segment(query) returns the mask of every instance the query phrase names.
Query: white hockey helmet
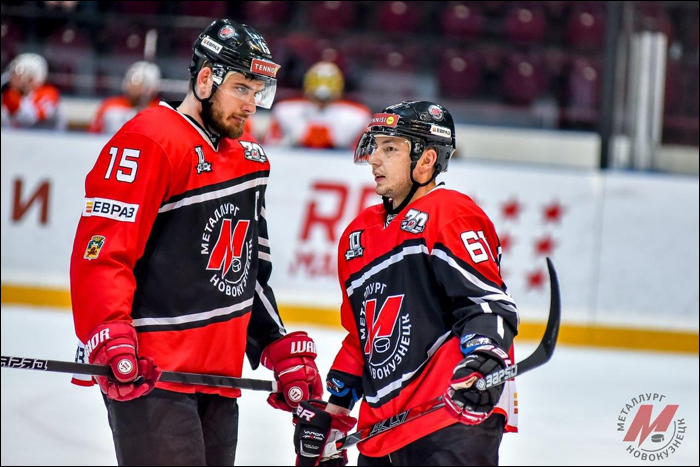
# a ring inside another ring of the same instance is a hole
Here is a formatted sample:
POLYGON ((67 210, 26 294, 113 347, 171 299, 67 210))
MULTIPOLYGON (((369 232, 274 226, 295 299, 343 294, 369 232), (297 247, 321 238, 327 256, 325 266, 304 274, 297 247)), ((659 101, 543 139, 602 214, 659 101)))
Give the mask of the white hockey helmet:
POLYGON ((152 63, 145 61, 138 61, 131 65, 125 75, 122 85, 124 93, 130 85, 140 85, 143 94, 150 97, 156 95, 160 89, 161 72, 158 66, 152 63))
POLYGON ((47 62, 41 55, 33 53, 23 53, 14 58, 10 63, 7 70, 20 77, 20 80, 24 85, 30 81, 36 87, 43 85, 47 79, 48 71, 48 66, 47 62))

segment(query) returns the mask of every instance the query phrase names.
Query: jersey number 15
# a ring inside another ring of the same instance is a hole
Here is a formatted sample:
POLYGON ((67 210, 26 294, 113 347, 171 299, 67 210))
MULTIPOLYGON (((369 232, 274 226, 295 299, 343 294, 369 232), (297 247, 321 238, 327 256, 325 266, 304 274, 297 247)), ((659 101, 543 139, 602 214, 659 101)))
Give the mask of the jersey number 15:
MULTIPOLYGON (((122 153, 118 168, 116 172, 116 180, 121 182, 132 183, 135 179, 138 167, 138 162, 137 160, 140 156, 140 150, 125 148, 122 153)), ((110 147, 109 153, 111 157, 108 169, 105 175, 105 179, 110 179, 119 150, 117 147, 110 147)))

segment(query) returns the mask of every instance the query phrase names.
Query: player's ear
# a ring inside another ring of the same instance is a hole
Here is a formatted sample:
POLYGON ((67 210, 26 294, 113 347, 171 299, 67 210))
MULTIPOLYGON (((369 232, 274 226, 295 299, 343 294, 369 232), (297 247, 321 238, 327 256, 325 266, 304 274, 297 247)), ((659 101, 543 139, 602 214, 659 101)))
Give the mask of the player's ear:
POLYGON ((213 76, 212 69, 207 66, 203 66, 198 73, 195 85, 197 88, 197 93, 200 98, 205 99, 211 95, 213 84, 213 76))
POLYGON ((428 173, 432 174, 433 169, 437 161, 437 151, 433 148, 429 148, 424 151, 419 162, 419 166, 423 169, 428 173))

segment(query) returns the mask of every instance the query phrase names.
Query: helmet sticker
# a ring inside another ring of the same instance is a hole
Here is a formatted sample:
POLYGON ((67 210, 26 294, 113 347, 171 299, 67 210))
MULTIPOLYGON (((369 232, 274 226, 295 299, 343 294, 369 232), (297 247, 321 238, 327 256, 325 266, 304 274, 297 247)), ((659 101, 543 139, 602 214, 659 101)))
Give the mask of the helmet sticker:
POLYGON ((280 67, 281 66, 273 62, 268 61, 255 58, 251 61, 251 65, 250 70, 252 73, 266 76, 270 77, 275 78, 280 67))
POLYGON ((235 29, 230 25, 225 25, 219 30, 218 35, 220 39, 224 40, 228 39, 237 35, 235 29))
POLYGON ((205 36, 202 40, 201 45, 206 48, 218 54, 222 50, 223 46, 215 41, 210 37, 209 36, 205 36))
POLYGON ((430 129, 430 133, 434 135, 444 137, 451 138, 452 134, 451 130, 448 128, 441 126, 433 124, 430 129))
POLYGON ((268 47, 266 42, 263 37, 252 29, 248 29, 248 35, 250 40, 250 44, 255 47, 261 50, 264 54, 270 55, 271 53, 268 47))
POLYGON ((399 118, 397 115, 393 114, 383 113, 375 114, 372 118, 370 122, 369 126, 385 126, 393 128, 397 126, 399 118))
POLYGON ((444 116, 444 113, 442 109, 436 105, 433 105, 429 106, 428 111, 434 120, 439 121, 443 120, 444 116))

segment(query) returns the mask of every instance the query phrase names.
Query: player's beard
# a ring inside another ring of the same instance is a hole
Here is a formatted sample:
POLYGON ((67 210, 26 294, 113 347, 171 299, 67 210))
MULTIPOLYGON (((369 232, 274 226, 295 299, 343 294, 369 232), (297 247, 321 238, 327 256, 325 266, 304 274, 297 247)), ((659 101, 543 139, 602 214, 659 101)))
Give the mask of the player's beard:
POLYGON ((239 122, 233 119, 223 111, 218 94, 214 94, 207 105, 202 105, 202 119, 209 128, 208 129, 219 136, 233 139, 237 139, 243 134, 245 122, 239 122))
POLYGON ((392 204, 397 207, 405 198, 409 194, 412 187, 412 183, 407 172, 402 178, 398 180, 390 186, 377 187, 376 192, 383 197, 392 199, 392 204))

